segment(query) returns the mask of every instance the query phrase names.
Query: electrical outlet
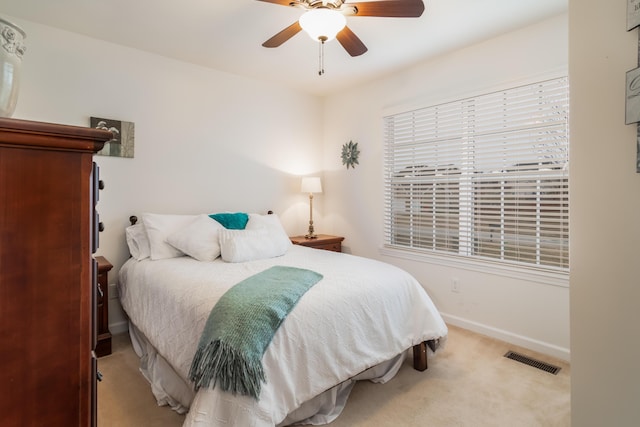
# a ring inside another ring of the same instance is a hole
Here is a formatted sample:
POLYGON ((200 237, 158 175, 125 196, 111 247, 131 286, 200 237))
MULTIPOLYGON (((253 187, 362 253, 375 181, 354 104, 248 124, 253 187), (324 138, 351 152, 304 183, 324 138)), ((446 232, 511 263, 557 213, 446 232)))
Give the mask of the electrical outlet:
POLYGON ((458 278, 452 278, 451 281, 451 291, 455 293, 459 293, 460 291, 460 282, 458 278))

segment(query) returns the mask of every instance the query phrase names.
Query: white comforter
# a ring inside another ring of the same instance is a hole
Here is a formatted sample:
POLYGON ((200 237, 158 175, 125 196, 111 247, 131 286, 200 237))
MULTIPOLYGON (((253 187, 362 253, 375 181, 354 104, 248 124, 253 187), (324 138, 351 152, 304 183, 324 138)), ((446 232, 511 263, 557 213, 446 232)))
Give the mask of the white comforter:
POLYGON ((127 261, 120 272, 120 296, 122 304, 131 321, 186 382, 192 358, 209 313, 217 300, 234 284, 273 265, 284 265, 310 269, 325 277, 307 292, 288 316, 276 333, 263 358, 266 377, 259 400, 223 392, 217 388, 199 390, 191 404, 184 426, 276 426, 303 403, 369 368, 392 359, 414 345, 427 340, 447 337, 447 327, 425 291, 413 277, 404 271, 388 264, 360 257, 293 245, 283 257, 235 264, 223 262, 220 258, 213 262, 200 262, 188 257, 159 260, 127 261))

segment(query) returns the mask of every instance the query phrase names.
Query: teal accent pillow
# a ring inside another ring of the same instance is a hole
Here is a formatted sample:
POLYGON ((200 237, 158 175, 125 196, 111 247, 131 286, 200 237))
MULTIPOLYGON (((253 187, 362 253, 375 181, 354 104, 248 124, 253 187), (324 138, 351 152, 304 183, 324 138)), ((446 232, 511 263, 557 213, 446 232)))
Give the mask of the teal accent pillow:
POLYGON ((209 217, 215 220, 227 229, 244 230, 248 221, 249 217, 248 213, 217 213, 215 214, 210 214, 209 217))

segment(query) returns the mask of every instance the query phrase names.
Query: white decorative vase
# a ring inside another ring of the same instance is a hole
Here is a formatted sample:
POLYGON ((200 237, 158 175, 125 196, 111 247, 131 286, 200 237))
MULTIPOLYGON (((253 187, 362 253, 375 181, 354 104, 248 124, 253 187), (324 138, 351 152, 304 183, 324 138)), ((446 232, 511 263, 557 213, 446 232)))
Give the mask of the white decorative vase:
POLYGON ((0 117, 11 117, 16 107, 20 82, 20 76, 22 57, 26 49, 23 42, 26 37, 25 32, 17 26, 1 18, 0 19, 0 117))

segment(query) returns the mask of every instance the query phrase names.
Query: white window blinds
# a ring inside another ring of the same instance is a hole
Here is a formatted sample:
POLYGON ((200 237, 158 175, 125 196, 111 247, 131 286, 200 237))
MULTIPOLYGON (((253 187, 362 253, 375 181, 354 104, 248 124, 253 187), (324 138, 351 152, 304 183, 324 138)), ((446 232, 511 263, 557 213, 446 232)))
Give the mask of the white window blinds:
POLYGON ((387 246, 426 251, 434 251, 548 268, 568 269, 569 214, 568 179, 568 78, 559 78, 385 117, 385 242, 387 246))

